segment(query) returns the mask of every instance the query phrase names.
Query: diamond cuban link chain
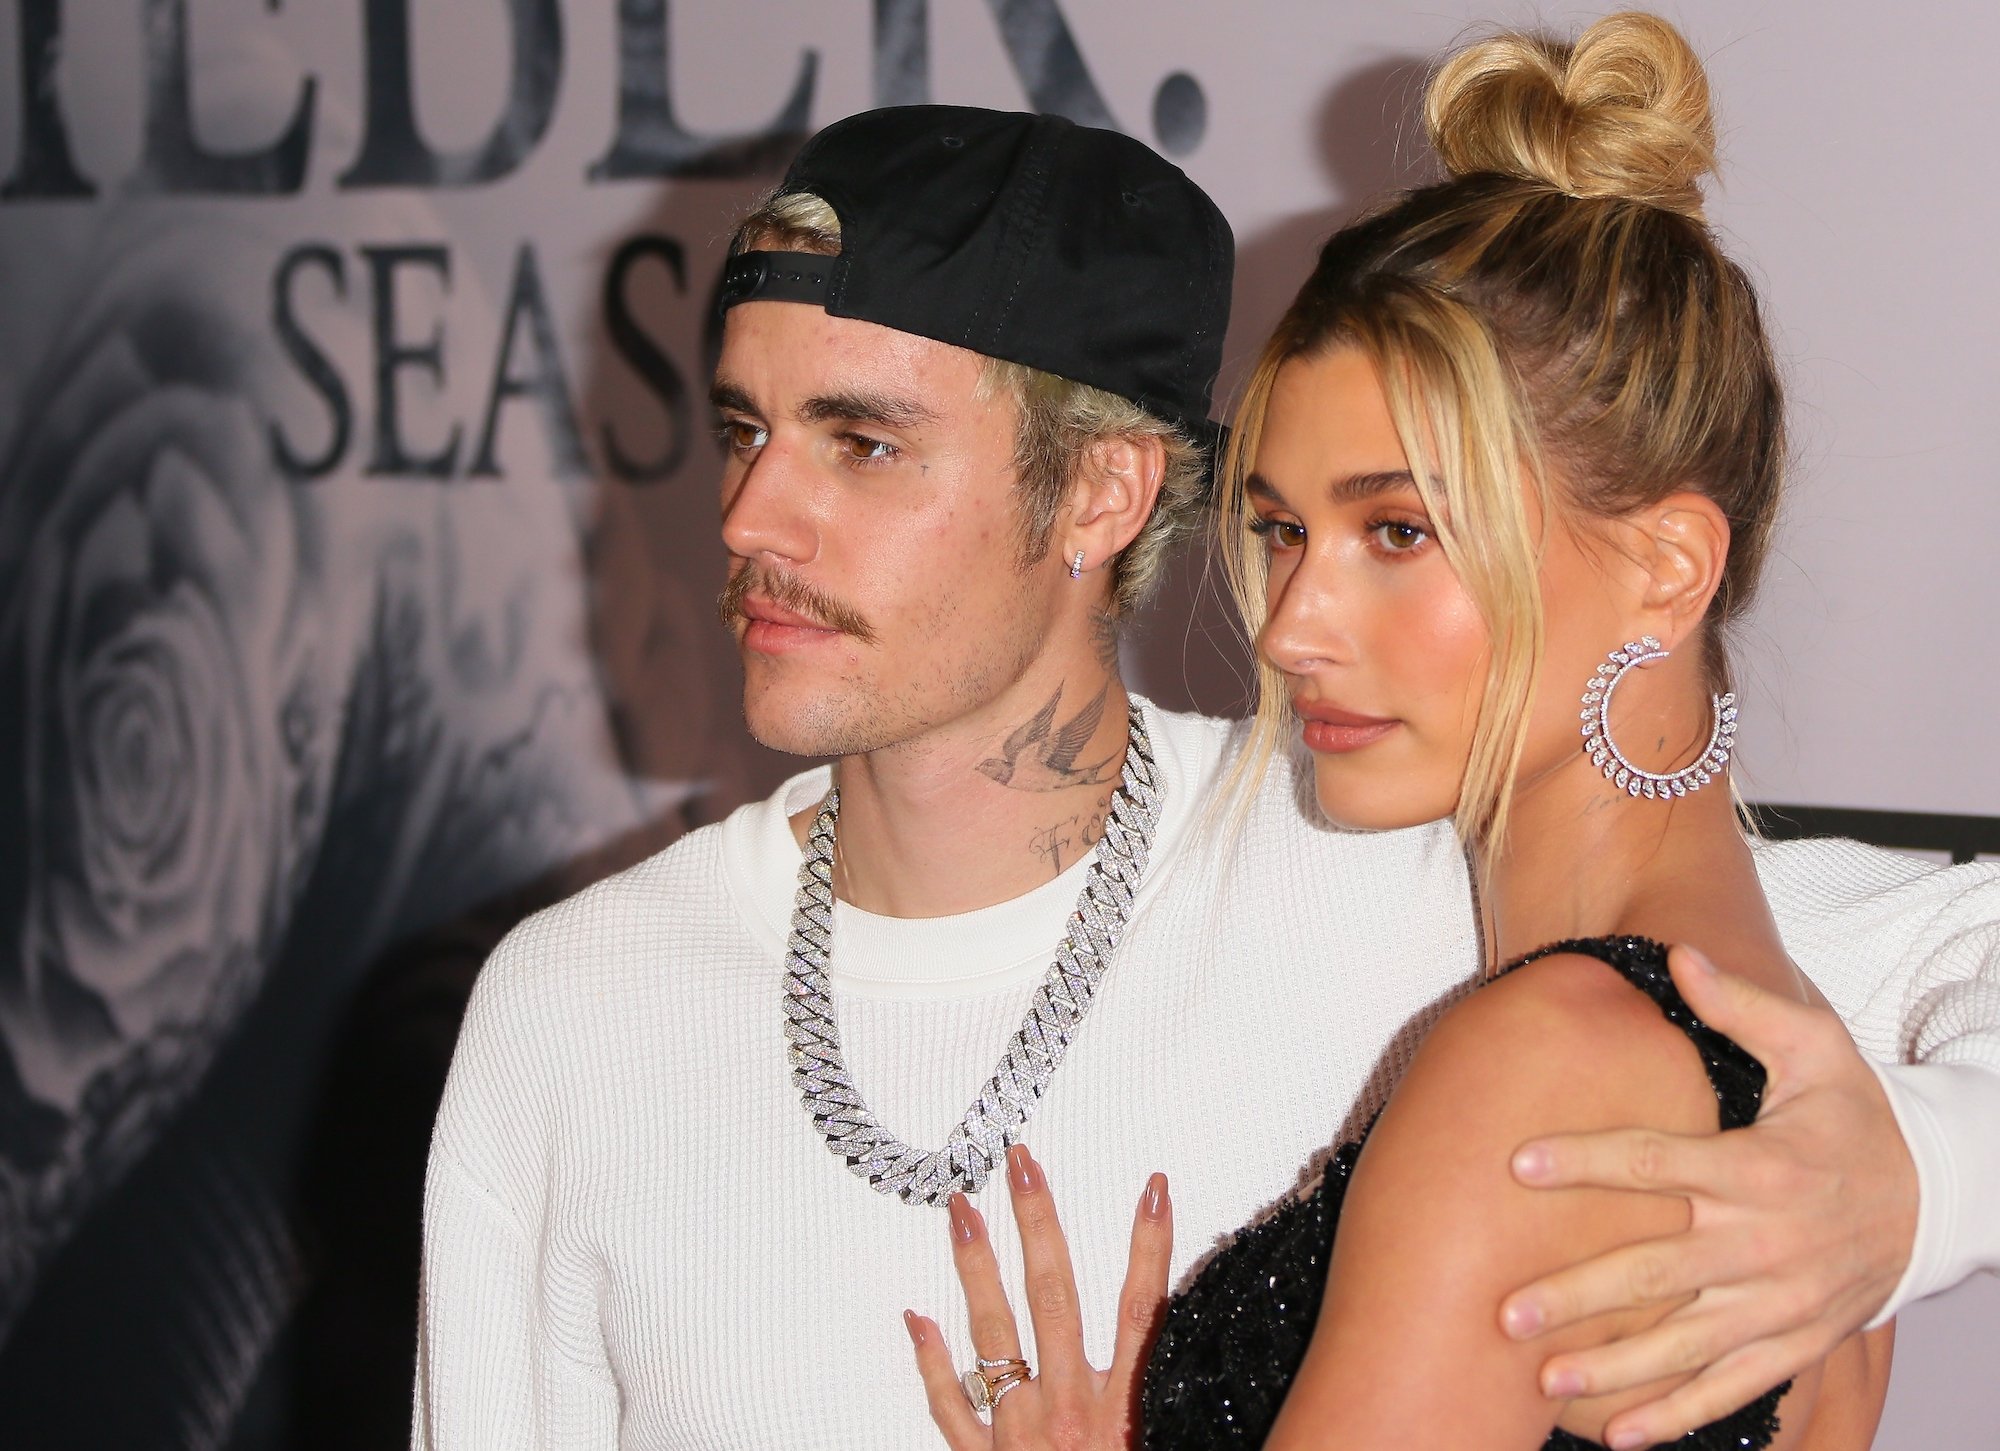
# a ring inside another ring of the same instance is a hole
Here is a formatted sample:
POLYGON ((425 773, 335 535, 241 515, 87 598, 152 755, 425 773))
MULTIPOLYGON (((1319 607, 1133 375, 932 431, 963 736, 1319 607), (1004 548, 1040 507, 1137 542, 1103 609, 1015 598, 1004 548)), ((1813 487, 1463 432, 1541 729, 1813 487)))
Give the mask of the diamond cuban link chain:
POLYGON ((833 892, 831 881, 839 789, 828 791, 809 833, 789 935, 785 984, 786 1035, 794 1085, 828 1148, 874 1188, 911 1204, 940 1205, 955 1191, 976 1192, 1019 1136, 1089 1009, 1132 908, 1157 821, 1160 797, 1149 739, 1138 706, 1130 707, 1128 744, 1121 777, 1067 934, 991 1078, 940 1150, 915 1150, 885 1129, 864 1102, 845 1065, 826 974, 831 952, 833 892))

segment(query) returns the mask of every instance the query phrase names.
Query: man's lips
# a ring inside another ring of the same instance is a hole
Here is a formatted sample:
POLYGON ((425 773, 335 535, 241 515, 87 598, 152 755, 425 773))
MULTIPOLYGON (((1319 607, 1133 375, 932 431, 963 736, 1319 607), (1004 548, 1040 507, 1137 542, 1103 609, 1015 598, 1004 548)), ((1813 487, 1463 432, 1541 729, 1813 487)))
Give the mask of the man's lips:
POLYGON ((1324 753, 1343 753, 1353 751, 1381 740, 1401 724, 1396 719, 1370 716, 1342 709, 1325 702, 1294 700, 1292 708, 1303 724, 1303 742, 1309 750, 1324 753))
POLYGON ((810 617, 783 607, 774 602, 751 595, 744 598, 739 611, 752 622, 762 621, 778 625, 832 632, 830 627, 810 617))
POLYGON ((839 632, 807 616, 753 595, 743 600, 739 610, 747 623, 742 642, 743 648, 757 653, 771 655, 782 654, 836 638, 839 632))

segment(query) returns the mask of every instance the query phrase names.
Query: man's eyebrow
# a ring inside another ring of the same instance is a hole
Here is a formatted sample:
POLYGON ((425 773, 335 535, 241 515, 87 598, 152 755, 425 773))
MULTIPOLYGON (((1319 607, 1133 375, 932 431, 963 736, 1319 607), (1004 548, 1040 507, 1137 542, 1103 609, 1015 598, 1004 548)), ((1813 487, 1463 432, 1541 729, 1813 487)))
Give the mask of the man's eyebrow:
POLYGON ((796 410, 799 421, 810 424, 834 421, 871 423, 891 428, 906 429, 937 422, 937 413, 915 400, 895 395, 860 391, 837 391, 804 399, 796 410))
POLYGON ((759 412, 745 387, 728 380, 719 378, 710 386, 709 401, 715 410, 722 413, 737 413, 755 416, 759 412))

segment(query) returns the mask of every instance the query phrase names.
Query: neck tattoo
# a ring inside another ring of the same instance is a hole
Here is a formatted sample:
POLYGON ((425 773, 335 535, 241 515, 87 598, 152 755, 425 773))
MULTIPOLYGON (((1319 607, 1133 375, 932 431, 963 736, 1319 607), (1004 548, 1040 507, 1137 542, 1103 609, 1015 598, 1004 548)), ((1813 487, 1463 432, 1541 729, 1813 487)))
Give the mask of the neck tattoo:
POLYGON ((973 1193, 982 1187, 1027 1123, 1090 1007, 1130 913, 1152 842, 1161 797, 1149 740, 1139 708, 1133 704, 1122 776, 1065 938, 992 1075, 940 1150, 915 1150, 886 1130, 869 1110, 846 1067, 826 973, 832 954, 832 866, 839 805, 838 788, 829 791, 809 831, 789 937, 785 981, 786 1034, 794 1087, 829 1149, 875 1189, 910 1204, 942 1205, 953 1192, 973 1193))

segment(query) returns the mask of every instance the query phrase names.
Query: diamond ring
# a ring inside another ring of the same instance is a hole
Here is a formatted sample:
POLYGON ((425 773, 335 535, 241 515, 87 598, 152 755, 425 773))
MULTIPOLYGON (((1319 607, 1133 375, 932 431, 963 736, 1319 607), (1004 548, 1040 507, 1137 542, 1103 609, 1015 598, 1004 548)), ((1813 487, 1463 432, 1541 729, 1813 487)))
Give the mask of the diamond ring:
POLYGON ((1025 1360, 1017 1358, 988 1359, 981 1358, 974 1369, 966 1371, 960 1378, 961 1387, 974 1410, 983 1415, 991 1411, 1007 1393, 1020 1384, 1034 1378, 1025 1360))

